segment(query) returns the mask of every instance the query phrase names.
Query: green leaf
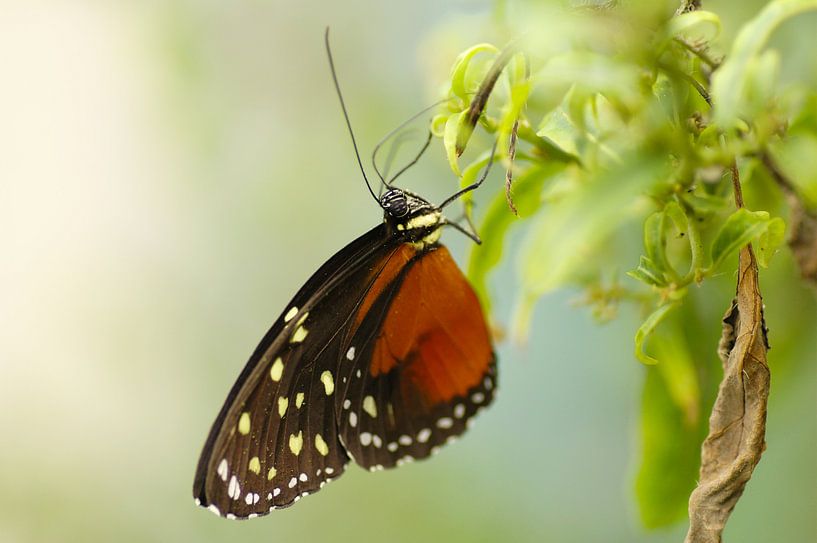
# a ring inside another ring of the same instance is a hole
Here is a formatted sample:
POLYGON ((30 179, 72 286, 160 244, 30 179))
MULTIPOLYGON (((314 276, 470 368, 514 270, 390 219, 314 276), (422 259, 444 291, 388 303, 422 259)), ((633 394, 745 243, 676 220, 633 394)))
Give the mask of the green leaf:
POLYGON ((756 60, 775 29, 788 18, 812 10, 817 10, 817 0, 773 0, 767 4, 759 14, 743 26, 734 41, 731 52, 724 63, 713 75, 711 96, 714 104, 714 121, 724 129, 732 128, 738 124, 741 116, 745 115, 750 100, 751 86, 758 83, 757 74, 759 69, 756 63, 760 62, 762 73, 768 70, 770 60, 760 61, 756 60))
POLYGON ((540 124, 537 134, 555 147, 561 154, 576 157, 578 154, 577 142, 581 137, 580 132, 567 115, 566 109, 568 106, 569 96, 573 93, 568 93, 562 103, 544 116, 540 124))
POLYGON ((646 354, 644 350, 644 343, 660 322, 666 317, 670 310, 678 306, 675 302, 660 307, 648 316, 636 332, 635 337, 635 355, 643 364, 653 365, 658 363, 658 360, 646 354))
MULTIPOLYGON (((490 297, 488 293, 488 278, 490 273, 501 260, 507 235, 512 228, 519 226, 534 215, 541 205, 541 195, 544 184, 565 169, 565 165, 560 163, 549 163, 541 165, 532 166, 514 180, 513 190, 514 202, 518 212, 518 218, 510 211, 503 191, 498 192, 489 205, 479 229, 483 234, 483 243, 472 247, 467 268, 467 274, 479 298, 486 313, 490 313, 490 297)), ((467 169, 463 177, 469 174, 467 169)))
POLYGON ((447 121, 451 114, 438 114, 433 117, 430 123, 429 129, 434 137, 444 137, 445 128, 447 121))
POLYGON ((666 286, 667 282, 662 271, 658 269, 655 263, 649 258, 642 255, 640 258, 639 266, 634 270, 628 272, 626 274, 651 286, 666 286))
POLYGON ((664 212, 679 232, 685 233, 688 228, 688 219, 686 214, 678 203, 674 201, 669 201, 664 208, 664 212))
POLYGON ((641 457, 635 483, 636 498, 642 523, 646 528, 653 529, 669 526, 686 517, 689 494, 694 489, 700 461, 698 429, 685 423, 686 415, 673 399, 666 374, 662 370, 666 364, 662 358, 662 364, 647 368, 641 402, 640 427, 641 457))
MULTIPOLYGON (((523 296, 536 298, 572 280, 579 269, 587 269, 600 264, 594 257, 601 244, 611 236, 621 224, 638 216, 638 211, 634 204, 643 193, 665 177, 665 162, 659 158, 641 155, 627 157, 627 161, 613 168, 582 176, 580 184, 573 187, 565 194, 559 196, 559 200, 545 210, 531 227, 523 249, 521 265, 523 296)), ((579 170, 573 167, 570 171, 578 176, 579 170)))
POLYGON ((700 216, 710 215, 725 210, 730 203, 724 196, 712 195, 699 190, 693 193, 684 194, 683 199, 692 209, 695 215, 700 216))
POLYGON ((647 217, 644 224, 644 245, 647 258, 660 273, 670 268, 666 255, 666 246, 667 244, 665 222, 666 214, 662 211, 654 213, 647 217))
POLYGON ((768 212, 762 211, 753 212, 741 207, 727 219, 716 236, 711 247, 712 270, 716 270, 726 258, 767 231, 771 222, 768 212))
POLYGON ((512 84, 510 92, 510 99, 505 105, 498 130, 498 141, 503 142, 508 142, 511 130, 514 124, 522 115, 522 110, 528 99, 531 89, 531 82, 526 80, 522 80, 512 84))
POLYGON ((696 10, 696 11, 684 13, 669 19, 666 29, 666 40, 678 37, 683 37, 694 43, 701 42, 711 42, 720 34, 721 28, 721 22, 719 17, 715 13, 703 10, 696 10))
POLYGON ((451 76, 451 92, 456 96, 468 102, 470 89, 469 91, 466 79, 466 75, 471 64, 472 59, 478 54, 484 52, 494 53, 495 54, 499 52, 495 46, 487 43, 482 43, 469 48, 458 56, 452 69, 451 76))
POLYGON ((767 267, 771 259, 785 240, 785 223, 781 218, 777 217, 769 221, 767 229, 759 238, 756 253, 756 257, 759 265, 765 268, 767 267))
MULTIPOLYGON (((551 57, 534 76, 534 80, 543 87, 543 91, 560 90, 566 85, 573 85, 576 93, 575 100, 581 101, 595 93, 601 93, 610 100, 622 105, 630 110, 635 109, 643 102, 642 72, 636 65, 605 55, 576 50, 551 57)), ((580 123, 579 119, 573 120, 580 123)))
POLYGON ((460 169, 458 163, 457 142, 459 131, 467 115, 467 109, 457 114, 453 114, 449 116, 446 122, 443 134, 443 142, 450 167, 457 177, 461 176, 460 169))

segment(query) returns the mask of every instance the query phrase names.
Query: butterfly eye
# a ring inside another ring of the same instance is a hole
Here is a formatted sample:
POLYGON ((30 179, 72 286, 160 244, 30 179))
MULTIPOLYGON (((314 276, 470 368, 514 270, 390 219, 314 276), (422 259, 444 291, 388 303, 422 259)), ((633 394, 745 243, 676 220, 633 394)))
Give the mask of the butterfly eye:
POLYGON ((381 197, 380 202, 382 208, 391 216, 395 218, 400 218, 405 216, 408 212, 408 203, 405 193, 399 189, 390 189, 381 197))

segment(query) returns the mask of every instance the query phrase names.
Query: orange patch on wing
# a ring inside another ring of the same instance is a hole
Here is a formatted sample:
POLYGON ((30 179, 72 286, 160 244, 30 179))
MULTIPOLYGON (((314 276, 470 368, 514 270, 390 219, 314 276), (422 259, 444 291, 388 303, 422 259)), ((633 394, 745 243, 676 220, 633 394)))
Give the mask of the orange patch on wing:
POLYGON ((377 275, 358 309, 355 320, 354 329, 358 327, 384 289, 392 282, 411 259, 416 254, 416 250, 408 244, 401 244, 394 252, 389 254, 386 261, 382 266, 373 270, 377 275))
POLYGON ((493 354, 488 330, 479 301, 469 283, 443 246, 425 255, 412 265, 389 308, 376 342, 369 370, 373 376, 388 373, 398 364, 403 364, 403 385, 414 387, 429 406, 466 394, 468 390, 478 384, 489 369, 493 354))

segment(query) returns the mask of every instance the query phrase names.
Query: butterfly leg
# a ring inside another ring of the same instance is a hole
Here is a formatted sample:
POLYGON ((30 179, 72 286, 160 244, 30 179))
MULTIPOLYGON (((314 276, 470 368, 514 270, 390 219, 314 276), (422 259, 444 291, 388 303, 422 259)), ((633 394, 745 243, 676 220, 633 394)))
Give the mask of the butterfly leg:
POLYGON ((459 198, 461 196, 476 189, 483 183, 490 171, 494 161, 497 144, 496 140, 493 145, 490 157, 488 163, 479 179, 470 185, 458 191, 448 198, 441 204, 438 207, 442 209, 452 202, 459 198))

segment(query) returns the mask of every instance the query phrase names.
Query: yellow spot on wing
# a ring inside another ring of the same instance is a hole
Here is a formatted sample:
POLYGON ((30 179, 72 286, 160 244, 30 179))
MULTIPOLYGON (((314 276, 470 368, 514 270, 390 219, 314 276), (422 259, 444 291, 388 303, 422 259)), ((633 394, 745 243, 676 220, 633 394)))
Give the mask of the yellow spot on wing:
POLYGON ((289 447, 292 453, 297 457, 301 451, 303 444, 303 436, 302 431, 299 431, 297 435, 293 434, 289 436, 289 447))
POLYGON ((300 327, 306 320, 309 314, 308 310, 307 312, 306 312, 302 315, 296 323, 295 327, 300 327))
POLYGON ((260 474, 260 462, 259 457, 255 456, 250 459, 248 467, 248 470, 256 474, 260 474))
POLYGON ((273 381, 278 382, 281 378, 284 367, 281 357, 278 357, 273 364, 270 369, 270 376, 273 381))
POLYGON ((316 450, 322 455, 327 457, 329 450, 328 446, 320 434, 316 434, 315 439, 315 444, 316 450))
POLYGON ((377 408, 373 397, 371 395, 364 397, 363 404, 363 410, 367 413, 374 419, 377 415, 377 408))
POLYGON ((296 401, 295 399, 296 408, 300 408, 303 403, 304 399, 304 393, 300 392, 296 394, 296 401))
POLYGON ((249 412, 245 412, 240 415, 238 425, 238 429, 239 433, 243 435, 247 435, 250 431, 251 425, 250 416, 249 412))
POLYGON ((279 397, 278 400, 278 412, 280 417, 283 417, 288 407, 288 398, 284 397, 279 397))
POLYGON ((297 307, 293 306, 286 314, 284 318, 284 322, 288 322, 291 320, 297 315, 298 309, 297 307))
POLYGON ((302 326, 298 326, 294 333, 292 335, 290 339, 290 343, 299 343, 303 341, 306 337, 308 333, 308 330, 302 326))
POLYGON ((271 467, 268 472, 267 478, 269 479, 267 480, 272 480, 275 476, 277 473, 277 469, 276 471, 275 467, 271 467))
POLYGON ((326 394, 328 396, 332 394, 334 390, 334 383, 332 375, 330 371, 327 370, 322 373, 320 378, 324 385, 326 394))

